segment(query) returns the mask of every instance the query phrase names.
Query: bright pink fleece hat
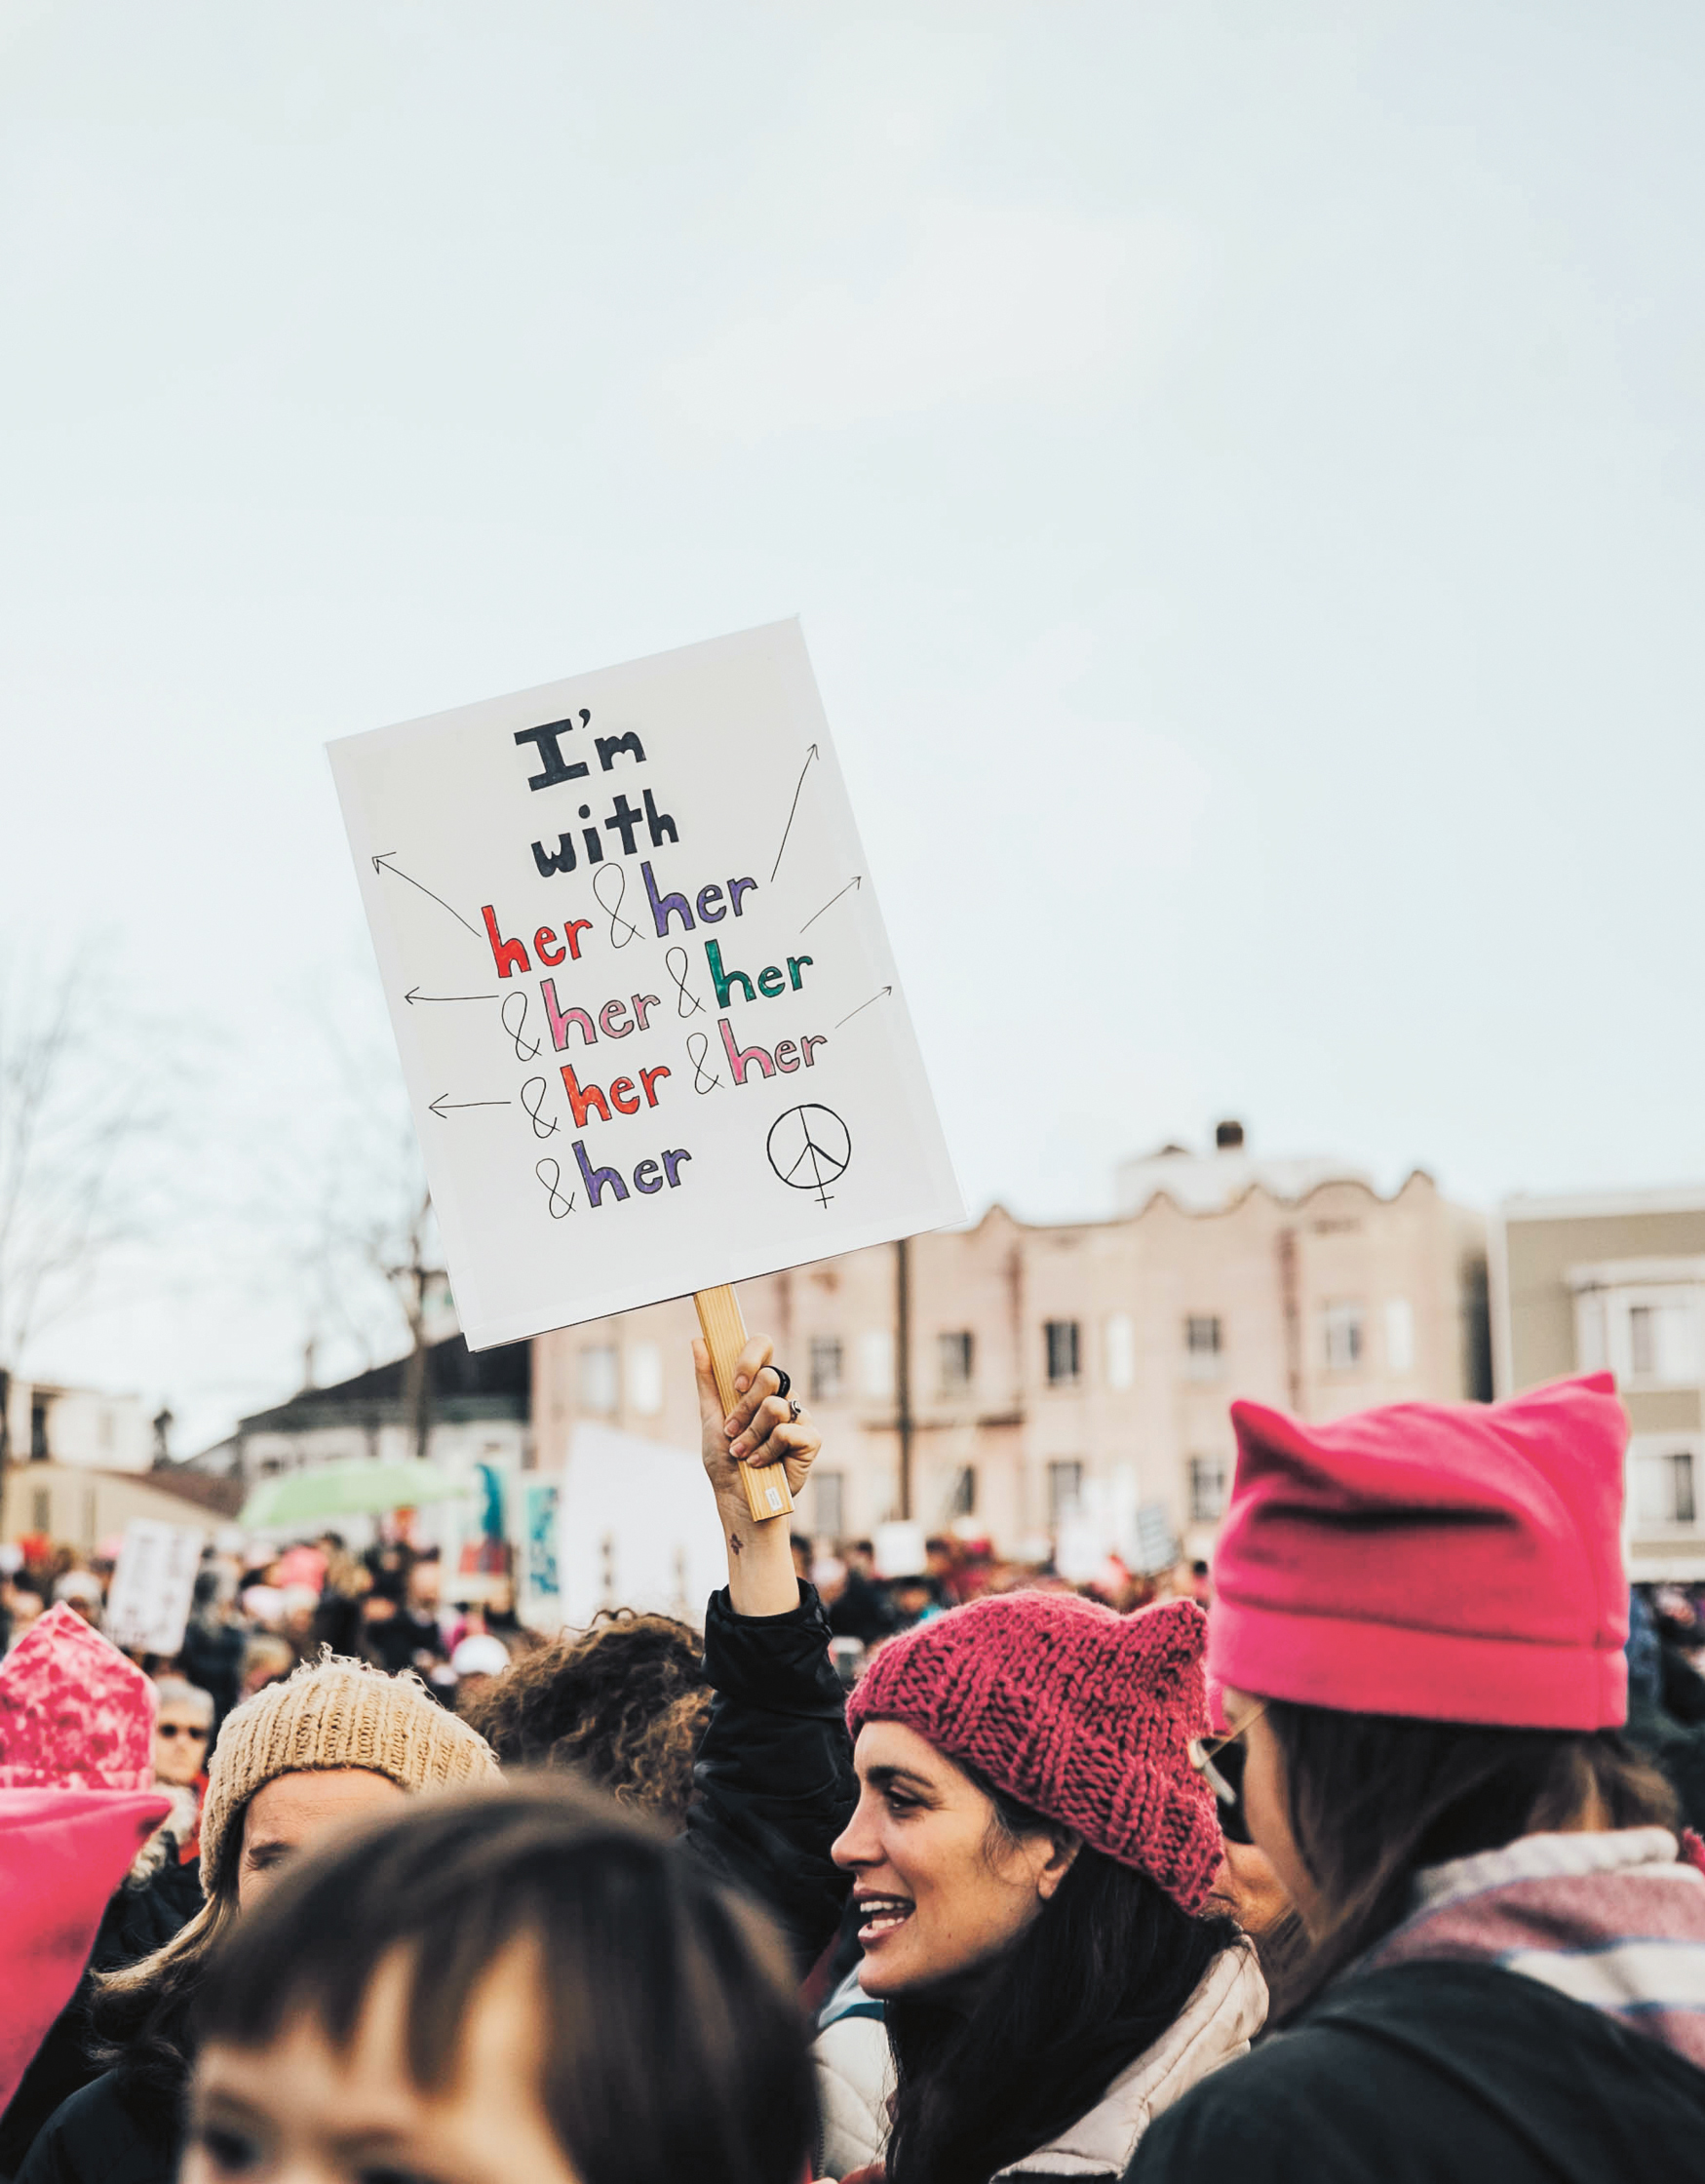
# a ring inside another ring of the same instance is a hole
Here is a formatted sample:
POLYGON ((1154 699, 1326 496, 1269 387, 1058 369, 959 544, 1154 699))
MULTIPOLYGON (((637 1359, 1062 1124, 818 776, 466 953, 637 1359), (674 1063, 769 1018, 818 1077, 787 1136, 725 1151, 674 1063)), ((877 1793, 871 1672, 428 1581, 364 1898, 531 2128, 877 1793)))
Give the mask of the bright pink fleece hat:
POLYGON ((171 1808, 170 1799, 155 1791, 0 1787, 0 2107, 10 2100, 50 2025, 69 2002, 88 1960, 103 1911, 141 1848, 171 1808))
POLYGON ((925 1621, 882 1646, 848 1699, 848 1724, 854 1735, 871 1719, 897 1720, 1047 1818, 1073 1829, 1095 1850, 1147 1874, 1188 1913, 1200 1911, 1223 1853, 1214 1795, 1189 1763, 1188 1744, 1206 1730, 1203 1671, 1205 1618, 1193 1602, 1174 1601, 1128 1617, 1077 1596, 1031 1591, 984 1598, 925 1621))
POLYGON ((1213 1681, 1258 1696, 1337 1710, 1485 1725, 1592 1732, 1626 1720, 1628 1596, 1619 1538, 1627 1422, 1608 1373, 1545 1386, 1494 1406, 1400 1404, 1311 1426, 1251 1402, 1232 1405, 1239 1451, 1233 1493, 1216 1557, 1209 1671, 1213 1681))

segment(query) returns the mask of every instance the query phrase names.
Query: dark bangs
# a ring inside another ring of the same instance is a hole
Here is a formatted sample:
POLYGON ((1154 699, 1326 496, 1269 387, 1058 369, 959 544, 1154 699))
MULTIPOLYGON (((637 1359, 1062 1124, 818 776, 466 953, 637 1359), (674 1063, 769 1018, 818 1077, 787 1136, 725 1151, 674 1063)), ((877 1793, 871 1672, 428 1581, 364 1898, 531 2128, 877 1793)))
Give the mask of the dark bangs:
POLYGON ((645 2184, 671 2170, 732 2184, 795 2184, 814 2143, 816 2118, 807 2039, 785 1952, 761 1914, 706 1876, 701 1865, 654 1830, 560 1776, 503 1790, 431 1798, 301 1865, 245 1919, 212 1960, 195 2013, 197 2043, 261 2048, 305 2014, 341 2049, 353 2040, 378 1969, 400 1954, 406 1969, 406 2066, 418 2088, 441 2092, 455 2081, 469 2012, 482 1983, 514 1943, 531 1949, 542 2029, 540 2096, 569 2164, 588 2184, 645 2184))

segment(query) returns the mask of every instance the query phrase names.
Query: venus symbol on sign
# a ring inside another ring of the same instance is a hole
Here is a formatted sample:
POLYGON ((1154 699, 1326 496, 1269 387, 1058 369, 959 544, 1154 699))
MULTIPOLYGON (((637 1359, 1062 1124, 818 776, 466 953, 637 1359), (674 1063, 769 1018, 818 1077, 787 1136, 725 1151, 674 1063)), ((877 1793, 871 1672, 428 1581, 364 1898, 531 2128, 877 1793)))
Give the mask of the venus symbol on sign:
POLYGON ((850 1132, 840 1117, 823 1105, 807 1104, 785 1111, 772 1125, 766 1141, 766 1155, 779 1180, 795 1190, 814 1190, 825 1209, 832 1195, 825 1187, 844 1174, 851 1157, 850 1132))

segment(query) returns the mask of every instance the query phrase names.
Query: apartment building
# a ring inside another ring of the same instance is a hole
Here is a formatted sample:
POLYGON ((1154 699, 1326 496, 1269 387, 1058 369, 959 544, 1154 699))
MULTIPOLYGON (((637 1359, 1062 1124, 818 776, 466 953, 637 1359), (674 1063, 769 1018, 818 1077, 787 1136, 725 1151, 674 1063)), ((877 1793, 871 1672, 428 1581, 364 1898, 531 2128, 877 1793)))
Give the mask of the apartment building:
POLYGON ((1492 1322, 1498 1392, 1511 1392, 1575 1372, 1609 1368, 1631 1420, 1624 1533, 1630 1573, 1637 1580, 1705 1580, 1705 1187, 1592 1195, 1513 1197, 1501 1207, 1492 1237, 1492 1322))
MULTIPOLYGON (((1191 1553, 1209 1550, 1229 1486, 1234 1452, 1226 1406, 1242 1394, 1321 1419, 1376 1402, 1488 1394, 1484 1226, 1417 1170, 1388 1198, 1339 1161, 1257 1161, 1237 1124, 1221 1124, 1212 1152, 1170 1147, 1120 1171, 1115 1218, 1076 1224, 1024 1224, 997 1204, 967 1228, 932 1233, 740 1284, 747 1325, 770 1335, 823 1429, 825 1446, 800 1508, 800 1524, 825 1540, 862 1536, 895 1514, 989 1535, 1004 1552, 1043 1554, 1071 1518, 1129 1554, 1166 1531, 1191 1553)), ((560 1469, 576 1422, 587 1418, 687 1447, 699 1434, 687 1351, 696 1318, 686 1298, 538 1338, 533 1346, 533 1421, 539 1468, 560 1469)))

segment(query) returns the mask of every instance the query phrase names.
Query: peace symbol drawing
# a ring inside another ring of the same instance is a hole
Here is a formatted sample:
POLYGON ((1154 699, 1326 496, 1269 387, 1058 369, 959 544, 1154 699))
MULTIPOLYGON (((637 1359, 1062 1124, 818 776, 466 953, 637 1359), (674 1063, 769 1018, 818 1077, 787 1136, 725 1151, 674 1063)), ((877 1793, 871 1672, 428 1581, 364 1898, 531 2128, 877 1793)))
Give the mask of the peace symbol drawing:
POLYGON ((785 1111, 772 1125, 766 1141, 766 1155, 779 1180, 793 1189, 816 1191, 821 1206, 827 1207, 833 1194, 825 1187, 844 1174, 851 1157, 850 1134, 843 1120, 829 1108, 816 1104, 806 1104, 785 1111))

